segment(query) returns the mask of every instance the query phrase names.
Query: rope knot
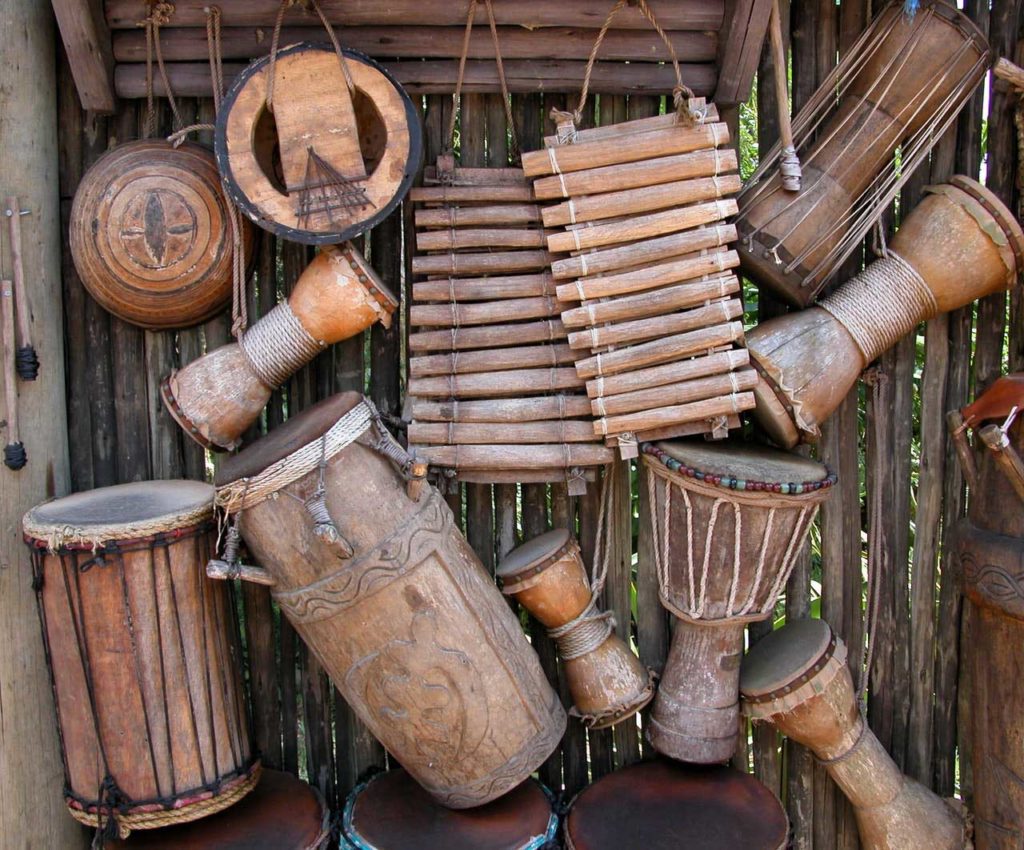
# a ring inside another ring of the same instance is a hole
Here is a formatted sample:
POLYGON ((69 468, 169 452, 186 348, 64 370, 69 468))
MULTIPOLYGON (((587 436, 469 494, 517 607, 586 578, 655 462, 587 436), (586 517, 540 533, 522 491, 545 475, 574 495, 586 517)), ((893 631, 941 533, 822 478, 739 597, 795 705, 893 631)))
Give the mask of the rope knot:
POLYGON ((175 6, 169 2, 158 2, 151 5, 149 11, 149 15, 136 24, 141 27, 158 26, 156 27, 168 25, 175 11, 175 6))
POLYGON ((694 126, 698 116, 691 107, 691 101, 694 97, 694 91, 684 84, 680 83, 673 87, 673 103, 676 110, 678 121, 684 126, 694 126))
POLYGON ((556 127, 557 138, 560 145, 576 143, 578 136, 577 126, 583 117, 579 109, 572 111, 561 110, 553 108, 549 114, 556 127))

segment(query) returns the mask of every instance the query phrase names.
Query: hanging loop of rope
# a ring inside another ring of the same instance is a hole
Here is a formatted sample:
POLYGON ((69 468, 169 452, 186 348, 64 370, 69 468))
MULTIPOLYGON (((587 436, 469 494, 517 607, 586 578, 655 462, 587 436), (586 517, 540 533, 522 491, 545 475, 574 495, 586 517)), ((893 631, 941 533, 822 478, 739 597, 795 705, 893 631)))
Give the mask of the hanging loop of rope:
POLYGON ((145 134, 148 138, 155 133, 156 125, 153 66, 154 56, 163 87, 171 109, 174 130, 181 128, 183 123, 169 80, 162 54, 159 28, 169 23, 175 11, 174 4, 167 2, 151 2, 148 7, 149 15, 137 24, 145 30, 147 47, 146 62, 146 85, 147 111, 145 127, 145 134))

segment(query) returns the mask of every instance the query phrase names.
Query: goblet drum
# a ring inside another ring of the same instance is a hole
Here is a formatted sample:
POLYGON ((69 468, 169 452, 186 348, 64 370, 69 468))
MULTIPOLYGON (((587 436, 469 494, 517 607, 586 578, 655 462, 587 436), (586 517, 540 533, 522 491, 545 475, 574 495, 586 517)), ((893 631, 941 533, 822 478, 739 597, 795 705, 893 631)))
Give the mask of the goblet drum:
POLYGON ((634 765, 608 774, 582 791, 573 802, 565 822, 564 837, 567 850, 621 850, 626 847, 647 850, 722 850, 729 848, 748 850, 782 850, 787 846, 789 826, 784 809, 774 794, 751 775, 722 766, 703 767, 659 761, 634 765))
POLYGON ((933 792, 902 774, 871 730, 858 709, 844 644, 824 621, 807 619, 789 623, 757 643, 742 662, 741 683, 745 713, 755 721, 768 721, 793 740, 810 748, 853 805, 863 847, 870 850, 962 850, 966 846, 963 820, 933 792))
POLYGON ((739 670, 745 624, 770 617, 796 561, 814 517, 836 479, 821 463, 781 451, 732 441, 717 443, 675 441, 644 445, 644 458, 650 491, 650 515, 661 602, 676 618, 671 645, 648 725, 648 739, 659 752, 687 762, 710 763, 728 760, 735 752, 739 720, 739 670))
POLYGON ((32 552, 34 576, 61 737, 65 776, 65 797, 72 815, 83 823, 121 834, 171 825, 210 815, 236 802, 256 785, 260 766, 250 740, 247 709, 240 674, 239 630, 230 586, 207 579, 202 568, 214 549, 213 487, 189 480, 128 483, 73 495, 34 507, 23 519, 25 538, 32 552))
POLYGON ((529 778, 503 796, 483 806, 468 810, 451 810, 441 807, 422 790, 406 771, 399 769, 377 775, 354 790, 347 799, 342 818, 341 850, 420 850, 424 848, 443 848, 447 850, 543 850, 555 840, 559 822, 548 793, 536 780, 529 778))
POLYGON ((373 406, 356 393, 343 393, 309 408, 223 464, 217 479, 217 501, 231 518, 254 557, 274 578, 272 596, 356 713, 393 756, 442 805, 459 809, 486 804, 523 782, 560 743, 566 715, 512 611, 458 529, 440 493, 414 476, 413 461, 384 428, 373 406))
POLYGON ((572 712, 591 728, 605 728, 629 718, 650 702, 654 695, 652 676, 617 634, 611 615, 598 612, 592 587, 582 560, 579 544, 566 529, 555 529, 525 543, 508 554, 496 570, 505 594, 513 597, 546 627, 557 645, 574 705, 572 712))

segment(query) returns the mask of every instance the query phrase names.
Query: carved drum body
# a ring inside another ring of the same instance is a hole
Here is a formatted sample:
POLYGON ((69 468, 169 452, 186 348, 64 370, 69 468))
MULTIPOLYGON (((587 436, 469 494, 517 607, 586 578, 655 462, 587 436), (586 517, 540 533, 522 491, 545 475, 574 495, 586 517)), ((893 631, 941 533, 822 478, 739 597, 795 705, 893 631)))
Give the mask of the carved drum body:
POLYGON ((248 717, 240 675, 239 631, 229 585, 209 580, 202 570, 214 547, 213 488, 191 480, 131 483, 73 495, 35 507, 24 519, 25 537, 33 553, 34 575, 61 736, 66 778, 65 796, 72 815, 83 823, 100 826, 114 819, 121 835, 205 817, 236 802, 256 785, 260 768, 249 738, 248 717))
POLYGON ((417 500, 408 495, 406 482, 385 455, 399 461, 404 452, 381 427, 371 407, 355 393, 343 393, 314 406, 224 464, 218 479, 218 501, 236 520, 251 553, 276 579, 273 596, 354 710, 385 747, 438 802, 453 809, 482 805, 509 791, 536 769, 559 743, 566 721, 559 699, 550 686, 515 617, 456 526, 452 514, 437 491, 421 484, 417 500), (305 503, 315 496, 322 477, 326 518, 337 530, 338 543, 318 537, 305 503))

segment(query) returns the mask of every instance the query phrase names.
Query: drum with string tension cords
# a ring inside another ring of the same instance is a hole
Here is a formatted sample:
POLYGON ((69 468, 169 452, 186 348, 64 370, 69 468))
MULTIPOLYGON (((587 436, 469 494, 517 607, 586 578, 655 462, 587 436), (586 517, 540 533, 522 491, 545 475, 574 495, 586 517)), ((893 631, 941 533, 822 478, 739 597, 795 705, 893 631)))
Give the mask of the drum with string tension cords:
POLYGON ((169 412, 190 437, 209 449, 229 450, 237 447, 242 434, 257 418, 275 389, 329 345, 352 337, 378 322, 388 328, 398 301, 351 243, 340 246, 325 246, 303 272, 289 297, 251 326, 237 342, 220 347, 168 376, 161 385, 161 395, 169 412))
POLYGON ((670 650, 647 727, 649 740, 660 753, 688 762, 711 763, 727 761, 735 753, 739 723, 739 671, 745 624, 769 618, 794 566, 820 504, 828 497, 837 478, 818 462, 777 450, 731 441, 716 444, 678 441, 643 445, 649 492, 649 514, 661 602, 676 618, 670 650))
POLYGON ((72 817, 102 830, 107 839, 203 818, 236 803, 256 786, 260 767, 250 739, 247 708, 240 673, 242 661, 232 587, 206 578, 202 568, 215 549, 212 486, 190 480, 129 483, 72 495, 34 507, 23 519, 24 534, 33 556, 33 575, 56 706, 65 772, 65 797, 72 817))
POLYGON ((908 215, 880 259, 811 308, 770 319, 746 334, 751 360, 763 378, 755 388, 757 420, 776 443, 789 449, 801 441, 816 441, 821 425, 845 398, 866 366, 916 327, 918 323, 1014 285, 1024 268, 1024 232, 1011 211, 991 192, 970 177, 955 176, 946 184, 927 188, 924 199, 908 215))
POLYGON ((425 847, 452 850, 555 850, 559 822, 550 793, 536 780, 529 778, 503 796, 485 805, 468 810, 450 810, 441 806, 422 790, 405 770, 398 769, 376 775, 360 785, 348 796, 342 816, 341 850, 420 850, 425 847))
POLYGON ((597 610, 597 600, 604 585, 606 568, 600 568, 592 585, 584 565, 579 545, 566 529, 555 529, 525 543, 508 554, 496 570, 504 593, 513 597, 546 627, 557 645, 574 705, 571 713, 580 718, 590 728, 606 728, 629 718, 650 702, 654 695, 653 678, 617 633, 612 615, 597 610))
POLYGON ((902 3, 892 1, 873 21, 793 121, 793 146, 775 148, 766 156, 739 196, 739 254, 744 273, 796 307, 811 304, 830 276, 855 249, 953 121, 986 74, 991 61, 988 43, 975 24, 962 12, 942 0, 922 0, 915 14, 906 14, 902 3), (790 151, 798 155, 802 166, 802 189, 796 193, 785 188, 779 162, 788 167, 790 151))
POLYGON ((625 848, 651 850, 781 850, 789 844, 789 822, 779 799, 753 776, 725 766, 692 766, 660 760, 636 764, 606 775, 583 790, 571 804, 563 830, 566 850, 621 850, 625 848))
POLYGON ((352 709, 398 762, 442 805, 455 809, 483 805, 522 783, 556 748, 566 725, 565 713, 511 610, 459 530, 442 496, 425 482, 426 465, 415 462, 385 429, 372 403, 355 393, 342 393, 307 409, 221 465, 217 480, 217 501, 229 519, 226 541, 236 547, 209 565, 214 575, 262 581, 271 585, 274 600, 322 664, 352 709), (238 534, 266 573, 234 563, 238 534))
POLYGON ((868 850, 961 850, 968 846, 962 815, 931 791, 902 774, 869 727, 858 707, 844 644, 823 620, 807 619, 791 622, 758 642, 743 660, 741 675, 744 713, 755 721, 770 722, 791 739, 810 748, 853 804, 862 846, 868 850))

